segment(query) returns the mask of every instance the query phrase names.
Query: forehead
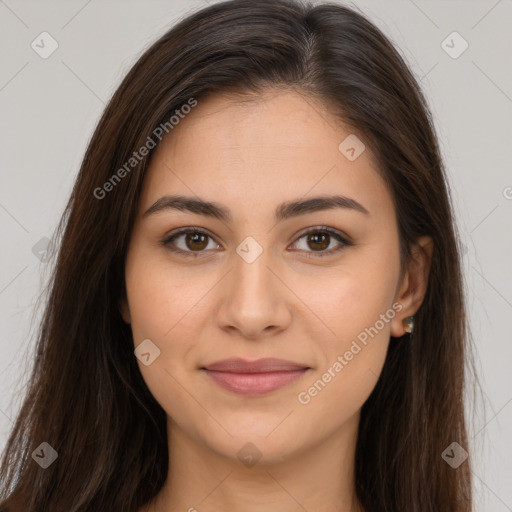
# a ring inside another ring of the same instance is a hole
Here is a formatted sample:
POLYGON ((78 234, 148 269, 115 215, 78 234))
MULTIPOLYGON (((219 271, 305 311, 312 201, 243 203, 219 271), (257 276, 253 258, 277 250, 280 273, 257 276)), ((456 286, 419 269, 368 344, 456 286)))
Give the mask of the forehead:
POLYGON ((179 193, 213 199, 225 203, 233 202, 250 210, 251 206, 272 203, 278 204, 285 200, 311 195, 339 193, 368 204, 368 209, 393 209, 391 197, 379 173, 375 160, 367 146, 355 160, 351 160, 339 149, 344 140, 364 140, 363 136, 355 134, 336 117, 327 106, 315 99, 293 91, 279 91, 271 90, 259 95, 239 96, 219 94, 198 101, 198 105, 175 126, 159 145, 153 157, 144 181, 142 207, 166 193, 179 193))

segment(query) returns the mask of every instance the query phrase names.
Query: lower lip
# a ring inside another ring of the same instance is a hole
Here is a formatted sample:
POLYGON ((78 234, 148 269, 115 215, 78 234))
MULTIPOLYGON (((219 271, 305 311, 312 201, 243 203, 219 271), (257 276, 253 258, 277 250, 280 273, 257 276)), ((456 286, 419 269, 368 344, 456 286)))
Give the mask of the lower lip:
POLYGON ((304 369, 291 371, 281 371, 262 373, 238 373, 204 370, 206 374, 212 378, 217 384, 223 388, 241 395, 259 395, 271 392, 281 388, 290 383, 298 379, 306 373, 308 369, 304 369))

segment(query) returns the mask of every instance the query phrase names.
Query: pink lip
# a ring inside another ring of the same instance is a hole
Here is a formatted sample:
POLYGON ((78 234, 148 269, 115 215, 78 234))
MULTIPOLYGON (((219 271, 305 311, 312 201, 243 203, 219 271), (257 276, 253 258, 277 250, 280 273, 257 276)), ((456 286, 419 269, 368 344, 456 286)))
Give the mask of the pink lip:
POLYGON ((201 369, 219 385, 225 389, 243 395, 259 395, 274 391, 290 383, 304 375, 310 367, 288 361, 271 358, 262 359, 254 361, 248 361, 238 358, 219 361, 201 369))

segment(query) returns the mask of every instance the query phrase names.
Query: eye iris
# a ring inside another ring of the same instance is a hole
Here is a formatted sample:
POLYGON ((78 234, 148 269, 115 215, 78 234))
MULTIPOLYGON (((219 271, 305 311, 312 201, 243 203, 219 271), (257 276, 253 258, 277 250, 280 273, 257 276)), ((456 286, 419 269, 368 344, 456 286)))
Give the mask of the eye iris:
POLYGON ((192 250, 203 249, 207 246, 207 235, 199 233, 187 233, 185 239, 187 247, 192 250))
POLYGON ((312 243, 317 245, 317 247, 312 247, 310 246, 312 249, 319 250, 327 248, 329 245, 329 235, 324 233, 315 233, 308 235, 308 244, 312 243), (318 247, 318 245, 319 244, 322 246, 318 247))

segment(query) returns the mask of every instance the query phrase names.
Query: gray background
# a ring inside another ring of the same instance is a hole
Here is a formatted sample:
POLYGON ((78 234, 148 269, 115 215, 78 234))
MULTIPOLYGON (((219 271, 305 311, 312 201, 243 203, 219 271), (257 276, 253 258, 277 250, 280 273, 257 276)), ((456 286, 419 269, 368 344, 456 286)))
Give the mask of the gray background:
MULTIPOLYGON (((184 15, 207 4, 203 1, 77 1, 47 2, 0 0, 0 119, 1 161, 0 218, 2 247, 0 267, 0 451, 3 447, 21 402, 21 391, 33 350, 35 327, 41 314, 34 307, 49 269, 44 261, 44 237, 50 238, 66 203, 88 141, 105 104, 128 69, 146 47, 184 15), (31 48, 45 30, 58 42, 58 49, 45 60, 31 48)), ((419 79, 432 107, 452 190, 454 205, 465 249, 464 264, 468 293, 469 317, 475 341, 477 365, 484 392, 484 404, 469 412, 471 445, 478 464, 474 467, 478 510, 498 512, 512 511, 512 456, 512 372, 510 368, 512 350, 509 323, 512 312, 512 274, 510 266, 512 242, 511 108, 512 104, 511 37, 512 1, 447 1, 405 0, 384 2, 360 1, 355 4, 392 39, 419 79), (456 30, 470 46, 455 59, 445 51, 458 52, 463 42, 449 35, 456 30)))

